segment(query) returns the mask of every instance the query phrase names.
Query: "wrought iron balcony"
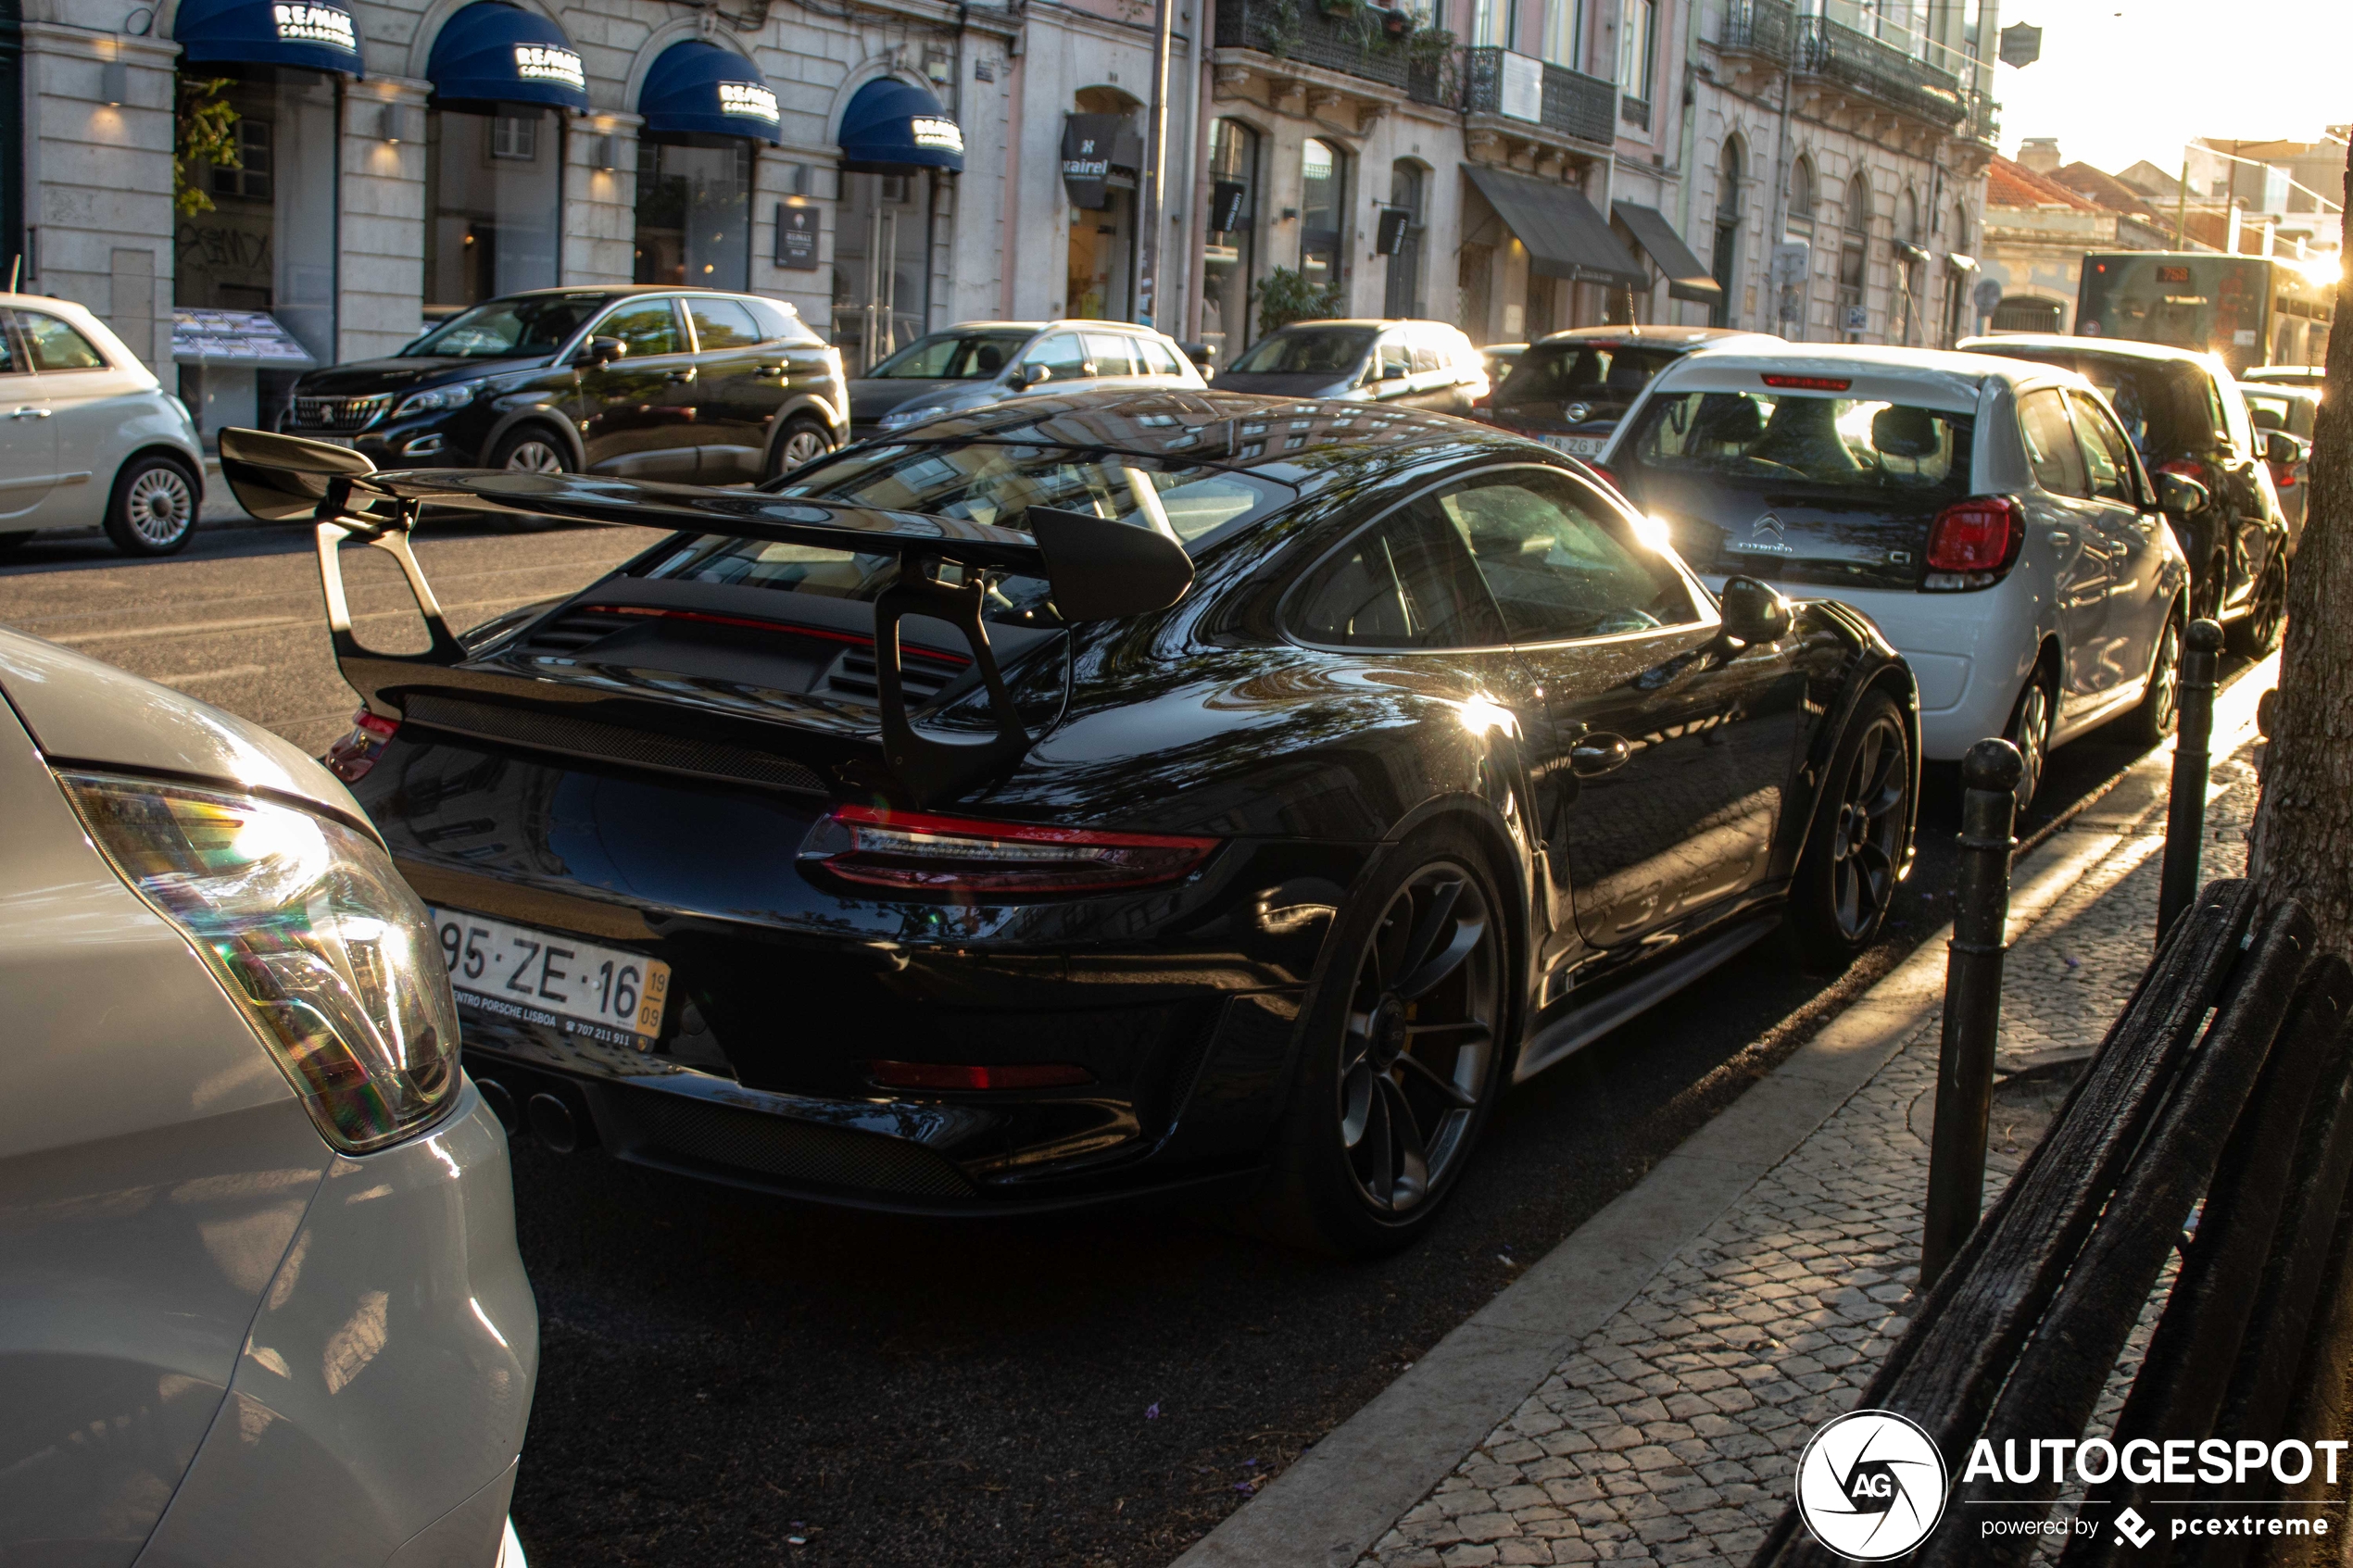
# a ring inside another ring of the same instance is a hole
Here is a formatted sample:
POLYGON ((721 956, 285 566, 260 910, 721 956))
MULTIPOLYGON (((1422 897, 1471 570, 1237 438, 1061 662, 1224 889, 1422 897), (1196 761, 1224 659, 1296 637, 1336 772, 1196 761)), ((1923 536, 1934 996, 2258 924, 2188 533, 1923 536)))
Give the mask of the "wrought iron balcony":
POLYGON ((1759 55, 1780 62, 1790 59, 1796 24, 1795 7, 1786 0, 1732 0, 1725 15, 1718 48, 1759 55))
POLYGON ((1800 18, 1795 64, 1798 70, 1827 79, 1949 129, 1958 127, 1970 112, 1966 94, 1958 78, 1863 31, 1818 16, 1800 18))
POLYGON ((1316 0, 1216 0, 1213 38, 1215 47, 1248 49, 1284 60, 1359 78, 1403 92, 1416 102, 1442 102, 1444 52, 1427 49, 1416 38, 1393 31, 1387 14, 1368 5, 1325 5, 1316 0))
POLYGON ((1507 63, 1508 50, 1486 45, 1466 50, 1462 105, 1466 115, 1491 115, 1532 123, 1562 136, 1607 146, 1614 141, 1617 117, 1617 94, 1612 83, 1523 55, 1507 63), (1521 101, 1506 88, 1506 70, 1517 77, 1530 68, 1541 69, 1541 93, 1535 105, 1521 101), (1539 111, 1532 120, 1526 111, 1531 107, 1539 111))

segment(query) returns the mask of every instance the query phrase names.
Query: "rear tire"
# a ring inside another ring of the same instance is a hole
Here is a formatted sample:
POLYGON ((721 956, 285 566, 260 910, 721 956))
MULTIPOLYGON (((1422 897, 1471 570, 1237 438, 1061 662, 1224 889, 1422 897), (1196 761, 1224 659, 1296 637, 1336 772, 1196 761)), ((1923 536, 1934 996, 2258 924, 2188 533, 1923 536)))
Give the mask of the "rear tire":
POLYGON ((801 414, 787 421, 774 448, 774 458, 764 479, 773 480, 823 456, 830 454, 835 448, 830 433, 818 420, 801 414))
POLYGON ((1481 845, 1462 827, 1440 823, 1399 845, 1344 909, 1333 935, 1326 966, 1302 1015, 1302 1056, 1278 1136, 1276 1168, 1255 1208, 1257 1229, 1327 1255, 1365 1259, 1396 1251, 1424 1236, 1453 1189, 1509 1077, 1518 1016, 1504 903, 1481 845))
POLYGON ((1789 924, 1803 963, 1817 973, 1841 972, 1878 938, 1894 895, 1910 834, 1915 775, 1907 735, 1897 703, 1882 690, 1865 695, 1841 734, 1816 805, 1812 830, 1792 889, 1789 924))
MULTIPOLYGON (((490 453, 487 466, 503 470, 530 473, 557 474, 574 471, 570 450, 561 438, 545 427, 525 424, 510 432, 497 442, 490 453)), ((556 527, 556 519, 508 513, 509 527, 520 532, 538 532, 556 527)))
POLYGON ((187 546, 196 526, 199 483, 183 461, 156 453, 133 458, 118 473, 104 518, 104 530, 120 552, 132 557, 156 558, 178 553, 187 546))
POLYGON ((34 537, 39 530, 28 530, 0 534, 0 560, 6 560, 14 557, 34 537))
POLYGON ((2247 613, 2226 628, 2226 650, 2243 658, 2260 659, 2277 649, 2281 641, 2285 617, 2286 565, 2276 554, 2251 596, 2247 613))
POLYGON ((2053 713, 2053 700, 2049 678, 2039 665, 2021 692, 2004 736, 2018 749, 2024 763, 2016 793, 2016 817, 2022 822, 2036 794, 2046 764, 2053 713))
POLYGON ((2183 624, 2180 612, 2170 613, 2159 637, 2144 698, 2125 720, 2125 734, 2134 745, 2158 746, 2173 734, 2178 720, 2179 682, 2183 624))

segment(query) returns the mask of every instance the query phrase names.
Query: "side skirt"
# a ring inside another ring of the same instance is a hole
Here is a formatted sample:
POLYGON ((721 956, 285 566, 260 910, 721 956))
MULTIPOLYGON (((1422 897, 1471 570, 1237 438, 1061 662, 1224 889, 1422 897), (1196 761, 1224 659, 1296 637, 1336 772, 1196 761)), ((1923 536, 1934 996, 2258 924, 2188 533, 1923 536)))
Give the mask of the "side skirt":
POLYGON ((1524 1082, 1680 990, 1734 957, 1771 932, 1782 918, 1779 903, 1686 946, 1653 968, 1646 969, 1540 1027, 1524 1044, 1513 1077, 1514 1084, 1524 1082))

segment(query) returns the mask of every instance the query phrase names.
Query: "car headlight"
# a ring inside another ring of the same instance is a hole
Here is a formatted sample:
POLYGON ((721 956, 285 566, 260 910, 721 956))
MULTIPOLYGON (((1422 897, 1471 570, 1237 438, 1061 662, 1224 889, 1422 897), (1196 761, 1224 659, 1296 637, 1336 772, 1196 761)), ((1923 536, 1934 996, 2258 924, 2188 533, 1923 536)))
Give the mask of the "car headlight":
POLYGON ((418 1131, 452 1101, 459 1084, 458 1020, 445 966, 426 912, 374 839, 330 817, 249 795, 103 774, 64 773, 60 782, 94 840, 126 883, 185 937, 251 1024, 333 1148, 354 1154, 378 1148, 418 1131))
POLYGON ((396 408, 393 418, 396 420, 422 413, 458 408, 471 402, 484 390, 484 383, 477 381, 454 383, 417 392, 405 398, 396 408))

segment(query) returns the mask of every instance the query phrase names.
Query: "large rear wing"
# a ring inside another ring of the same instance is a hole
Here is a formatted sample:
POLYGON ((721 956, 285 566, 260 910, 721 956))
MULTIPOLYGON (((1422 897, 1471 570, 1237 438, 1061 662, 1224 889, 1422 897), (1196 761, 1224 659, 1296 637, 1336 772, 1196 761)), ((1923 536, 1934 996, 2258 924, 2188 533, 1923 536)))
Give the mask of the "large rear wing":
POLYGON ((897 557, 899 577, 875 602, 875 642, 885 765, 920 807, 945 797, 1026 753, 1031 745, 989 646, 983 612, 988 575, 1011 573, 1045 579, 1055 611, 1071 621, 1121 619, 1155 612, 1177 602, 1193 581, 1190 559, 1172 534, 1078 512, 1033 506, 1025 515, 1026 532, 939 516, 682 484, 633 483, 582 475, 455 470, 379 471, 365 456, 347 448, 283 434, 233 428, 219 436, 223 475, 246 510, 263 521, 314 521, 321 576, 335 657, 346 679, 374 704, 388 667, 447 668, 466 658, 409 546, 409 537, 424 506, 549 517, 597 524, 647 526, 897 557), (911 613, 943 621, 962 633, 988 696, 997 732, 980 743, 943 741, 916 732, 908 716, 899 635, 900 621, 911 613), (423 653, 394 656, 368 648, 355 636, 339 553, 353 541, 383 549, 397 562, 432 638, 423 653), (949 564, 960 569, 953 583, 941 575, 949 564))

